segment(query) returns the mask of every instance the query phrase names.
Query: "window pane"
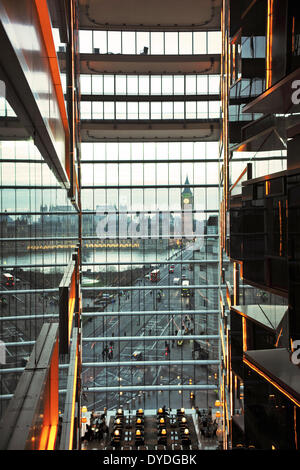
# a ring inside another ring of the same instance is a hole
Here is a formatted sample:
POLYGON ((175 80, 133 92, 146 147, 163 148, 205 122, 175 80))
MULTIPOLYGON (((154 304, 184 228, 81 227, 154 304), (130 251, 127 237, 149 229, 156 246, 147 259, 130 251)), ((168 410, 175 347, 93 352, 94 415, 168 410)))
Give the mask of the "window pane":
POLYGON ((91 75, 80 75, 80 85, 81 93, 84 94, 91 94, 91 75))
POLYGON ((116 75, 116 94, 119 95, 126 95, 127 91, 126 90, 126 75, 116 75))
POLYGON ((184 102, 174 102, 174 119, 184 119, 184 102))
POLYGON ((142 95, 148 95, 149 93, 149 76, 139 76, 139 94, 142 95))
POLYGON ((169 152, 168 143, 169 142, 158 142, 156 145, 156 153, 157 159, 168 159, 169 152))
POLYGON ((206 54, 207 46, 207 42, 206 37, 207 39, 207 33, 205 32, 195 32, 193 33, 194 37, 194 49, 193 53, 196 54, 206 54))
POLYGON ((130 95, 134 95, 138 94, 138 78, 135 74, 135 76, 127 76, 127 94, 130 95))
POLYGON ((175 74, 174 79, 174 94, 180 95, 182 94, 183 96, 184 92, 184 76, 176 76, 175 74))
POLYGON ((144 159, 155 159, 155 154, 156 144, 153 142, 147 142, 145 143, 144 144, 144 159))
POLYGON ((210 101, 209 104, 209 118, 219 118, 220 116, 220 102, 218 101, 210 101))
POLYGON ((116 119, 126 119, 126 102, 116 102, 116 119))
POLYGON ((80 53, 92 53, 92 31, 88 31, 80 30, 79 33, 79 47, 80 53))
POLYGON ((151 54, 164 54, 164 33, 162 32, 151 32, 151 54))
POLYGON ((136 54, 135 39, 135 32, 129 32, 123 31, 122 34, 122 53, 125 54, 136 54))
POLYGON ((212 94, 219 94, 220 92, 220 77, 215 75, 211 75, 210 77, 209 75, 209 93, 212 94))
POLYGON ((202 101, 198 101, 197 104, 197 118, 200 119, 207 119, 208 117, 208 104, 206 101, 200 102, 202 101))
POLYGON ((121 32, 119 31, 108 31, 108 53, 112 53, 117 54, 121 53, 121 32))
POLYGON ((95 119, 103 119, 103 102, 93 102, 92 105, 92 118, 95 119))
POLYGON ((192 101, 190 102, 186 102, 185 107, 186 105, 186 119, 195 119, 197 118, 196 107, 196 102, 192 101))
POLYGON ((221 32, 219 31, 211 31, 209 32, 208 33, 208 54, 214 53, 215 54, 220 54, 221 52, 222 41, 221 40, 221 32))
POLYGON ((193 157, 193 153, 194 143, 192 142, 182 142, 181 145, 181 155, 183 159, 192 159, 193 157))
POLYGON ((217 142, 207 142, 206 145, 206 158, 209 159, 215 159, 219 157, 219 143, 217 142))
POLYGON ((165 35, 165 54, 178 54, 178 33, 176 32, 166 32, 165 35))
POLYGON ((254 41, 255 55, 256 58, 264 58, 265 56, 266 41, 264 36, 256 36, 258 37, 254 37, 254 41))
POLYGON ((154 95, 160 95, 161 93, 161 76, 151 76, 151 94, 154 95))
POLYGON ((196 93, 196 76, 194 75, 187 75, 186 78, 186 89, 185 93, 188 95, 195 95, 196 93))
POLYGON ((87 102, 81 101, 80 106, 80 110, 81 118, 84 119, 91 119, 91 102, 87 102))
POLYGON ((104 75, 104 94, 114 95, 114 76, 112 75, 104 75))
POLYGON ((93 155, 94 149, 94 144, 89 142, 82 142, 81 145, 81 159, 84 160, 93 160, 94 158, 94 153, 93 155))
POLYGON ((128 119, 138 119, 138 103, 136 102, 128 102, 127 105, 127 111, 128 119))
POLYGON ((143 158, 143 143, 132 143, 131 146, 131 156, 132 160, 142 160, 143 158))
POLYGON ((140 102, 139 105, 139 119, 149 119, 149 102, 140 102))
POLYGON ((202 76, 198 75, 197 78, 197 94, 208 94, 208 77, 206 76, 202 76))
POLYGON ((173 76, 162 76, 162 94, 167 95, 172 95, 173 93, 173 76))
POLYGON ((161 119, 161 102, 152 102, 151 105, 151 119, 161 119))
POLYGON ((165 119, 173 119, 173 103, 171 102, 163 102, 162 105, 162 118, 165 119))
POLYGON ((103 94, 103 75, 92 75, 92 93, 95 94, 103 94))
POLYGON ((107 142, 106 147, 107 160, 117 160, 119 156, 118 149, 118 144, 116 143, 108 143, 107 142))
POLYGON ((148 32, 138 32, 136 33, 137 43, 137 54, 145 53, 144 52, 144 48, 148 49, 147 50, 147 53, 149 53, 150 41, 150 33, 148 32))
POLYGON ((94 48, 95 48, 99 49, 99 53, 102 54, 106 54, 107 52, 107 31, 94 31, 94 48))
POLYGON ((113 119, 115 118, 114 113, 114 103, 112 102, 104 102, 104 119, 113 119))
POLYGON ((179 54, 191 54, 193 53, 192 46, 192 32, 179 32, 179 54))

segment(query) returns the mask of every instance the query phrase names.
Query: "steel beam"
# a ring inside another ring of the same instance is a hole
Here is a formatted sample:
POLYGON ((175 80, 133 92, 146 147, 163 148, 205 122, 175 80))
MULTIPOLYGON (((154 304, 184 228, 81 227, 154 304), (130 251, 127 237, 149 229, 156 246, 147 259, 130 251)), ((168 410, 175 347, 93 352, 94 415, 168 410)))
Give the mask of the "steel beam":
MULTIPOLYGON (((121 361, 113 362, 109 361, 105 362, 88 362, 82 363, 82 367, 94 367, 92 368, 101 367, 118 367, 151 366, 159 366, 166 365, 164 366, 177 365, 198 365, 196 366, 205 365, 212 365, 219 364, 219 360, 171 360, 149 361, 121 361)), ((17 368, 0 369, 0 375, 10 373, 19 373, 24 371, 24 367, 20 367, 17 368)), ((60 364, 58 369, 65 369, 69 368, 69 364, 60 364)))
POLYGON ((215 365, 219 365, 219 360, 159 360, 157 361, 131 361, 113 362, 109 361, 105 362, 88 362, 82 363, 82 367, 91 367, 95 368, 102 367, 142 367, 163 366, 167 366, 178 365, 182 366, 191 365, 200 366, 215 365))
MULTIPOLYGON (((97 393, 119 392, 117 393, 124 392, 145 392, 156 391, 160 392, 167 391, 173 391, 188 390, 193 391, 200 390, 205 391, 211 390, 215 390, 219 387, 217 385, 203 384, 199 385, 195 384, 193 385, 151 385, 147 386, 143 385, 139 386, 129 386, 115 387, 111 386, 105 387, 90 387, 84 390, 84 393, 97 393)), ((61 392, 64 393, 64 391, 61 392)))
MULTIPOLYGON (((217 385, 205 384, 197 384, 187 385, 151 385, 147 386, 143 385, 139 386, 133 386, 111 387, 112 386, 104 387, 91 387, 83 389, 83 393, 94 393, 123 392, 147 392, 156 391, 160 392, 167 391, 175 391, 186 390, 195 391, 200 390, 204 391, 215 390, 219 387, 217 385)), ((0 395, 0 400, 9 400, 14 396, 11 394, 7 394, 3 395, 0 395)), ((66 389, 59 390, 59 394, 62 395, 67 393, 66 389)))
MULTIPOLYGON (((87 318, 108 316, 112 317, 112 313, 115 316, 131 316, 164 315, 196 315, 211 314, 215 314, 219 313, 219 310, 191 310, 169 311, 154 311, 143 311, 117 312, 106 311, 102 312, 85 312, 81 314, 82 317, 87 318)), ((31 320, 53 318, 58 317, 58 314, 45 314, 12 316, 0 317, 0 322, 11 321, 26 320, 24 321, 31 320)), ((24 344, 23 342, 19 344, 24 344)))
MULTIPOLYGON (((168 286, 160 285, 156 286, 150 285, 145 286, 128 286, 108 287, 110 286, 81 287, 81 291, 104 291, 102 290, 109 291, 114 291, 127 290, 125 291, 134 290, 168 290, 181 289, 181 286, 168 286)), ((58 288, 53 288, 49 289, 30 289, 10 290, 0 291, 0 295, 8 295, 27 294, 31 294, 49 292, 54 292, 58 294, 58 288)), ((216 289, 220 286, 216 285, 190 285, 189 289, 216 289)), ((226 285, 222 285, 221 287, 226 287, 226 285)))
MULTIPOLYGON (((118 341, 153 341, 176 340, 187 340, 185 341, 192 340, 216 340, 220 339, 220 335, 154 335, 152 336, 128 336, 116 337, 112 336, 106 337, 89 337, 85 338, 83 337, 82 341, 87 343, 88 342, 95 342, 118 341)), ((16 343, 19 344, 21 343, 16 343)))

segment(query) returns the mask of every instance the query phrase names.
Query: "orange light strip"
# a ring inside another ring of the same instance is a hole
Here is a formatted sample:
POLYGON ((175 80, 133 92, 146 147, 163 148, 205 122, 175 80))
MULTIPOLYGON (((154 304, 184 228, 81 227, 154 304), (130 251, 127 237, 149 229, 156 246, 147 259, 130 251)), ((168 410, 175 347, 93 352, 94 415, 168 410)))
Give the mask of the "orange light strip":
POLYGON ((48 437, 49 439, 50 426, 43 425, 40 439, 39 446, 38 450, 45 450, 47 447, 48 437))
POLYGON ((40 439, 39 450, 54 450, 55 446, 57 433, 58 429, 57 425, 50 425, 46 426, 43 426, 41 437, 40 439))
POLYGON ((75 401, 76 387, 77 375, 78 355, 78 349, 77 347, 76 354, 74 368, 73 390, 72 401, 71 421, 70 426, 70 433, 69 450, 72 450, 73 446, 74 425, 75 407, 75 401))
POLYGON ((297 400, 289 393, 285 390, 277 383, 273 380, 267 375, 259 369, 253 364, 244 357, 242 361, 258 374, 261 376, 270 383, 278 390, 283 394, 297 406, 300 407, 300 402, 297 400))
POLYGON ((72 330, 73 316, 75 308, 76 294, 76 285, 75 268, 72 275, 72 276, 70 288, 69 300, 68 305, 68 318, 69 324, 68 324, 69 344, 70 342, 71 332, 72 330))
POLYGON ((231 192, 241 179, 245 174, 247 171, 247 167, 246 167, 239 176, 232 186, 230 187, 229 192, 231 192))
POLYGON ((57 99, 59 109, 65 133, 66 156, 65 167, 69 180, 70 178, 70 172, 68 155, 69 151, 69 140, 70 134, 68 120, 66 111, 63 91, 61 82, 59 66, 54 43, 50 18, 49 12, 46 0, 35 0, 35 3, 40 24, 42 35, 48 58, 48 62, 57 99))
POLYGON ((242 323, 243 337, 243 350, 244 352, 247 351, 247 326, 246 319, 243 315, 242 319, 242 323))
POLYGON ((275 345, 276 349, 278 347, 278 343, 281 336, 282 335, 283 327, 282 327, 280 331, 277 339, 275 345))
POLYGON ((54 450, 56 440, 57 432, 57 425, 54 425, 50 427, 49 437, 48 441, 47 450, 54 450))
POLYGON ((283 246, 283 235, 282 218, 282 206, 281 201, 278 201, 279 209, 279 228, 280 232, 279 247, 279 252, 280 256, 282 256, 283 246))
POLYGON ((295 50, 295 18, 293 15, 292 24, 292 51, 294 54, 295 50))
POLYGON ((225 347, 224 341, 224 337, 221 323, 220 321, 220 336, 222 349, 223 355, 225 366, 226 368, 227 366, 227 359, 225 347))
POLYGON ((272 60, 273 38, 273 0, 268 0, 267 26, 267 40, 266 63, 266 89, 269 89, 272 85, 272 60))

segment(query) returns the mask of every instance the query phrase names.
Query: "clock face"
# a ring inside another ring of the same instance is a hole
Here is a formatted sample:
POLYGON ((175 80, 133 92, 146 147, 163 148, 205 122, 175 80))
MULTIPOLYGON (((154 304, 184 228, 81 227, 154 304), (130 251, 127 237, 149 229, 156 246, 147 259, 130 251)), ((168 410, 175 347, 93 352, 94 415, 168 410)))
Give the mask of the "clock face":
POLYGON ((187 198, 186 197, 183 201, 184 204, 189 204, 190 200, 187 198))

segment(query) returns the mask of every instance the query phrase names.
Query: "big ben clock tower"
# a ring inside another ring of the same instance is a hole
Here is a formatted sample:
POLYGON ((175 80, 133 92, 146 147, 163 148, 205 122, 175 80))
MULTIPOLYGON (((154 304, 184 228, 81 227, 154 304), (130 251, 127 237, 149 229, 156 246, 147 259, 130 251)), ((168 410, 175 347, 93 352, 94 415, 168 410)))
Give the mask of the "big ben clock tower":
POLYGON ((194 216, 190 213, 184 211, 189 211, 194 210, 194 197, 190 187, 188 176, 187 176, 184 184, 184 188, 181 194, 181 199, 182 219, 182 234, 188 235, 192 235, 190 232, 194 230, 194 216))
POLYGON ((191 191, 188 176, 187 176, 184 184, 184 188, 181 194, 181 208, 182 210, 187 209, 187 206, 190 205, 192 210, 194 209, 194 197, 191 191))

